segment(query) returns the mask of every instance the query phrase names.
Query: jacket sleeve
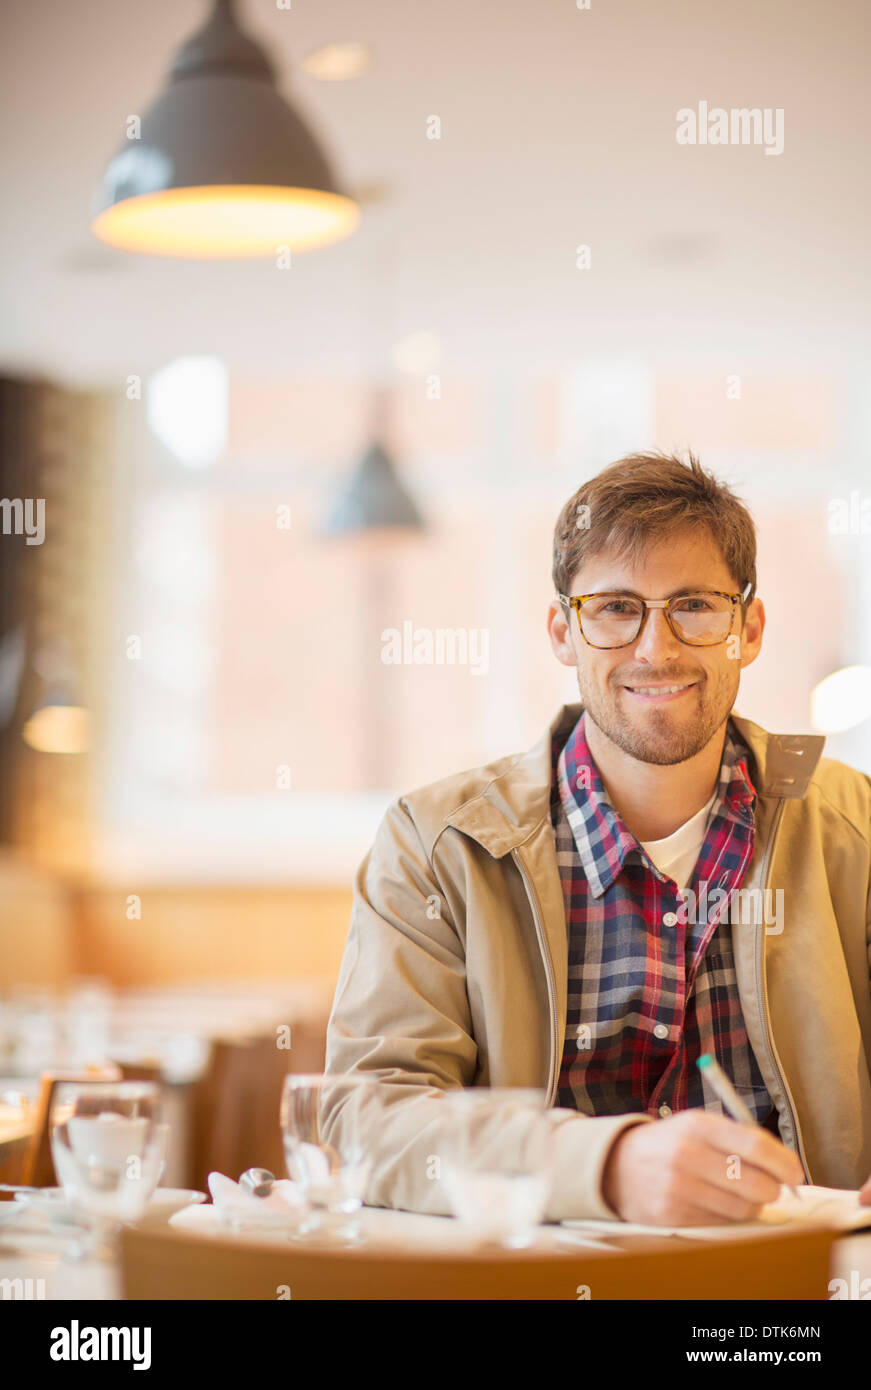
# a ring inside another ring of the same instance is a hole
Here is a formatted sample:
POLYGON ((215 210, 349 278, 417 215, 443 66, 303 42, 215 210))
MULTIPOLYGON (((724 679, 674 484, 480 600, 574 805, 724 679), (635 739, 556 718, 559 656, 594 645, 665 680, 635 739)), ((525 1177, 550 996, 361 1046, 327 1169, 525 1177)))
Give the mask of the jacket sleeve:
MULTIPOLYGON (((392 802, 355 877, 351 921, 327 1032, 326 1073, 368 1073, 382 1082, 381 1102, 370 1111, 348 1100, 328 1117, 328 1136, 334 1143, 342 1136, 358 1141, 373 1164, 364 1198, 368 1204, 436 1214, 450 1214, 451 1209, 443 1181, 442 1103, 446 1090, 474 1085, 478 1057, 466 987, 464 944, 448 909, 448 896, 436 876, 403 798, 392 802)), ((600 1192, 602 1169, 615 1138, 628 1126, 651 1119, 637 1114, 592 1119, 562 1107, 546 1112, 554 1132, 555 1176, 545 1218, 616 1217, 600 1192)), ((477 1133, 479 1153, 491 1145, 504 1158, 506 1145, 519 1143, 520 1114, 507 1126, 477 1133)))
MULTIPOLYGON (((869 876, 868 893, 867 893, 865 913, 866 923, 866 956, 868 964, 869 974, 869 989, 871 989, 871 876, 869 876)), ((869 1056, 869 1067, 871 1067, 871 1056, 869 1056)))

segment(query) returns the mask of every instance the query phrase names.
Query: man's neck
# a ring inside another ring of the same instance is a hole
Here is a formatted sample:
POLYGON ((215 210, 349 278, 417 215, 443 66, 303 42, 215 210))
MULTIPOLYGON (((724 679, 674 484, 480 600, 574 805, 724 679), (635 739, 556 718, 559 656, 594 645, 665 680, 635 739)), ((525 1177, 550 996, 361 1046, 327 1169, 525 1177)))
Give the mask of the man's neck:
POLYGON ((610 801, 628 828, 640 842, 666 838, 704 807, 710 799, 717 785, 722 760, 727 721, 716 732, 700 752, 686 761, 672 765, 658 765, 637 760, 610 740, 586 715, 584 735, 610 801))

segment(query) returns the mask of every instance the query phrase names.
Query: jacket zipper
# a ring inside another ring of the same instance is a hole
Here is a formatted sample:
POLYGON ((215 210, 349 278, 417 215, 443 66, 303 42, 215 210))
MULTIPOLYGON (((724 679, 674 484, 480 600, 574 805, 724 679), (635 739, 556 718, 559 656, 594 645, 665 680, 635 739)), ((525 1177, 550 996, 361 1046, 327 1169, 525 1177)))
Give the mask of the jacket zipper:
POLYGON ((763 966, 764 944, 764 894, 767 888, 770 863, 777 834, 785 807, 785 800, 781 797, 776 810, 771 833, 763 862, 762 881, 763 920, 757 930, 757 938, 755 950, 755 961, 757 992, 760 1003, 764 1035, 771 1063, 782 1084, 792 1120, 798 1153, 808 1184, 812 1181, 801 1136, 797 1112, 789 1086, 779 1060, 770 1029, 767 1008, 767 997, 763 966))
POLYGON ((536 892, 517 849, 510 852, 521 875, 527 895, 532 907, 537 936, 544 965, 550 1009, 550 1048, 546 1103, 547 1107, 552 1104, 556 1087, 556 1057, 558 1029, 555 982, 552 963, 544 932, 543 924, 536 892))

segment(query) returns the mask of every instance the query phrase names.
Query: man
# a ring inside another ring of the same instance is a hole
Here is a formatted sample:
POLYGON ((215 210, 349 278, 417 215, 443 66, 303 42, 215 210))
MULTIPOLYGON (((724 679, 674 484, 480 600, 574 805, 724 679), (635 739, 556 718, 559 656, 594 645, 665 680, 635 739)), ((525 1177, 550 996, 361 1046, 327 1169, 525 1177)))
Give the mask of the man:
MULTIPOLYGON (((590 1216, 672 1225, 750 1220, 790 1182, 857 1189, 871 1173, 871 993, 868 982, 871 905, 871 778, 822 755, 821 736, 774 736, 732 711, 742 671, 760 652, 766 616, 756 589, 755 526, 744 505, 697 462, 653 452, 622 459, 579 488, 556 523, 548 636, 557 659, 576 670, 581 702, 565 706, 533 750, 449 777, 393 802, 356 877, 353 914, 328 1032, 327 1069, 374 1074, 383 1082, 384 1114, 357 1116, 374 1163, 368 1202, 441 1214, 450 1210, 437 1163, 441 1092, 458 1086, 544 1087, 557 1156, 549 1219, 590 1216), (725 1114, 694 1063, 703 1052, 714 1055, 759 1124, 743 1126, 725 1114)), ((518 1141, 516 1121, 481 1140, 504 1148, 518 1141)))

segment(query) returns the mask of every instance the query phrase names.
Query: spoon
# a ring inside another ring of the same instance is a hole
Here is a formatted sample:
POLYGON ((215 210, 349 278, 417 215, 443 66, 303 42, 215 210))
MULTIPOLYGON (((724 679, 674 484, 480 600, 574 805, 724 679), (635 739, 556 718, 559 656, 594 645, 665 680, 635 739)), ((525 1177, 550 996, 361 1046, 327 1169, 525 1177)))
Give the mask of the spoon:
POLYGON ((249 1168, 240 1176, 239 1185, 257 1197, 267 1197, 275 1183, 276 1179, 270 1171, 262 1168, 249 1168))

